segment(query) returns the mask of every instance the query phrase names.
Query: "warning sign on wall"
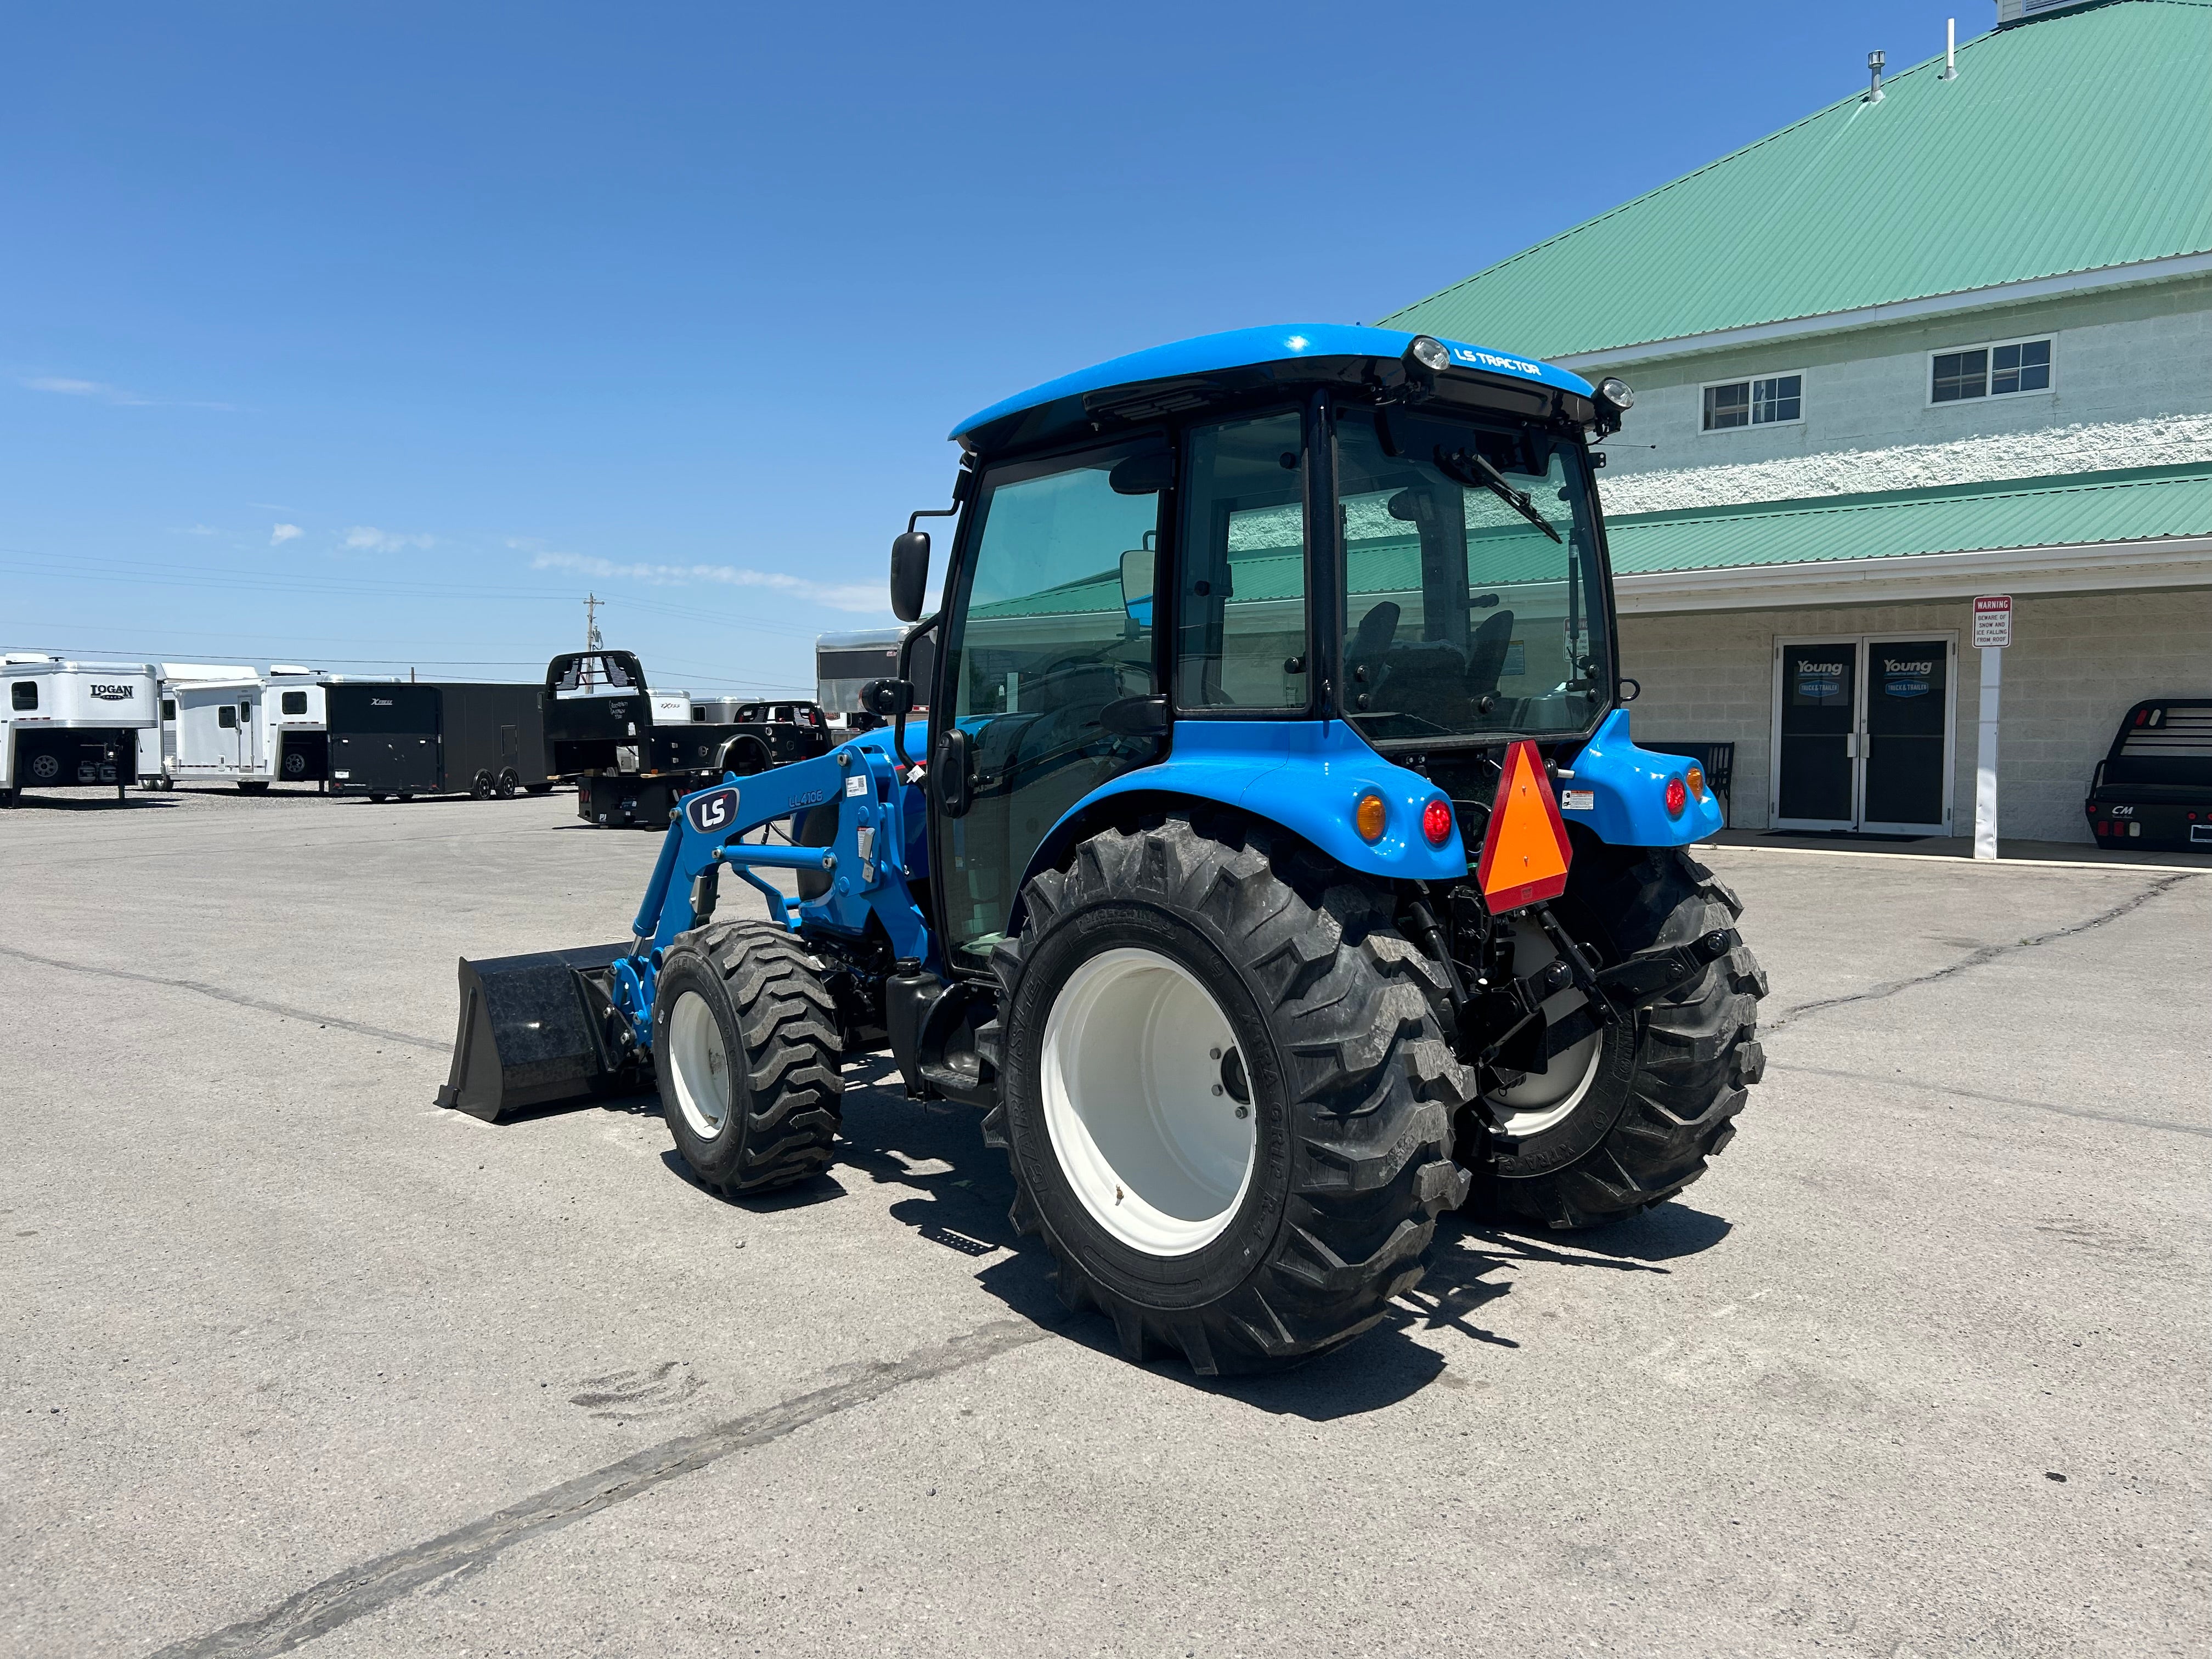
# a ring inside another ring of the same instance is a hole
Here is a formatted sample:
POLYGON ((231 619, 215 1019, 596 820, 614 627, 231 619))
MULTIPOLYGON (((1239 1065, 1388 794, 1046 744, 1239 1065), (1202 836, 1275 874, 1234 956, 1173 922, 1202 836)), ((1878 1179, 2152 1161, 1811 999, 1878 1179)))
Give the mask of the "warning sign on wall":
POLYGON ((1978 648, 2004 648, 2012 643, 2012 597, 2008 595, 1988 595, 1973 598, 1973 645, 1978 648))

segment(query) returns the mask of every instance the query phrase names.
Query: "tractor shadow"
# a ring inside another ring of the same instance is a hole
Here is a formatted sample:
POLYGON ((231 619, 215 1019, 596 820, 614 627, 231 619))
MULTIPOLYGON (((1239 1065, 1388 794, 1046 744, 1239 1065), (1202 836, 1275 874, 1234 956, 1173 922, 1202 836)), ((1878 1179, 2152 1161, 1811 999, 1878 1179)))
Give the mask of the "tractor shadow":
MULTIPOLYGON (((1566 1269, 1668 1274, 1668 1263, 1713 1248, 1732 1231, 1728 1220, 1675 1201, 1592 1234, 1564 1234, 1492 1224, 1462 1213, 1439 1220, 1425 1277, 1359 1340, 1292 1370, 1260 1376, 1209 1378, 1194 1375, 1181 1359, 1155 1356, 1144 1368, 1156 1375, 1268 1413, 1323 1423, 1397 1406, 1431 1384, 1467 1388, 1439 1334, 1508 1355, 1523 1346, 1485 1322, 1483 1310, 1510 1294, 1520 1273, 1566 1269)), ((699 1186, 672 1147, 660 1155, 666 1168, 713 1201, 765 1216, 846 1198, 862 1181, 907 1189, 886 1211, 924 1241, 976 1261, 975 1280, 1014 1314, 1120 1364, 1120 1350, 1110 1321, 1092 1310, 1071 1315, 1057 1296, 1049 1252, 1018 1234, 1008 1217, 1016 1187, 1004 1152, 981 1144, 979 1110, 956 1103, 908 1099, 888 1054, 846 1060, 843 1129, 836 1161, 823 1176, 778 1192, 735 1201, 699 1186)), ((655 1094, 599 1102, 601 1110, 659 1115, 655 1094)))
MULTIPOLYGON (((1204 1393, 1229 1398, 1267 1413, 1319 1422, 1365 1414, 1401 1403, 1431 1383, 1466 1386, 1433 1343, 1441 1331, 1488 1348, 1517 1352, 1522 1344, 1490 1328, 1479 1316, 1484 1307, 1510 1294, 1518 1273, 1562 1268, 1666 1274, 1666 1263, 1712 1248, 1731 1231, 1726 1219, 1673 1202, 1595 1234, 1557 1235, 1497 1227, 1455 1213, 1440 1221, 1423 1282, 1395 1303, 1380 1324, 1346 1347, 1288 1372, 1254 1377, 1209 1378, 1194 1376, 1179 1358, 1153 1358, 1145 1369, 1204 1393)), ((1096 1312, 1068 1313, 1054 1289, 1050 1253, 1016 1232, 1008 1215, 1016 1188, 1004 1152, 981 1145, 979 1111, 954 1103, 908 1099, 889 1055, 866 1055, 847 1061, 844 1136, 836 1171, 848 1183, 861 1178, 909 1189, 887 1212, 925 1240, 977 1261, 976 1282, 1017 1314, 1118 1363, 1121 1352, 1110 1321, 1096 1312)), ((780 1196, 791 1206, 843 1195, 837 1182, 827 1176, 780 1196)))

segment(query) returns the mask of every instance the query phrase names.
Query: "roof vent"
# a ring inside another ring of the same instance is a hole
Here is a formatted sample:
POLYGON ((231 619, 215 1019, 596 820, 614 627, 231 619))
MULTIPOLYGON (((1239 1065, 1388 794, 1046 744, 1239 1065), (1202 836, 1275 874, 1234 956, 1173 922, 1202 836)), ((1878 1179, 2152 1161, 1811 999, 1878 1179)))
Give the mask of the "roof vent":
POLYGON ((1884 52, 1880 48, 1869 52, 1867 59, 1870 77, 1869 89, 1863 96, 1863 101, 1869 103, 1881 101, 1884 96, 1881 83, 1881 76, 1886 59, 1884 52))

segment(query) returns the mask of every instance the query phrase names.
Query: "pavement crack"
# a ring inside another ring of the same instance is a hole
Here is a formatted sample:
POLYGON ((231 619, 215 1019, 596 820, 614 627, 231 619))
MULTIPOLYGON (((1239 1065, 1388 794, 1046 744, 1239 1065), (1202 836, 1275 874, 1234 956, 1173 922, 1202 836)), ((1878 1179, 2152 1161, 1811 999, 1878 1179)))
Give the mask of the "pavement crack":
POLYGON ((245 994, 204 982, 52 958, 1 945, 0 955, 36 965, 108 979, 188 991, 239 1006, 340 1029, 434 1053, 447 1053, 450 1046, 444 1042, 245 994))
POLYGON ((252 1619, 161 1649, 152 1659, 252 1659, 284 1653, 436 1581, 478 1569, 524 1540, 558 1529, 736 1454, 769 1443, 813 1422, 872 1401, 905 1385, 955 1373, 1053 1334, 1052 1328, 1023 1321, 996 1320, 896 1360, 876 1362, 848 1378, 651 1447, 524 1498, 447 1534, 343 1570, 252 1619))
POLYGON ((2120 902, 2084 921, 2013 941, 1981 946, 1954 963, 1930 972, 1877 984, 1858 992, 1796 1005, 1785 1009, 1771 1022, 1762 1021, 1761 1037, 1769 1037, 1805 1016, 1839 1006, 1889 998, 1899 993, 1952 977, 2007 956, 2035 948, 2097 928, 2124 917, 2171 888, 2197 878, 2195 872, 2168 875, 2120 902))
POLYGON ((1892 1087, 2123 1126, 2203 1137, 2212 1137, 2212 1125, 2198 1125, 1987 1092, 1934 1083, 1774 1060, 1768 1062, 1767 1069, 1892 1087))

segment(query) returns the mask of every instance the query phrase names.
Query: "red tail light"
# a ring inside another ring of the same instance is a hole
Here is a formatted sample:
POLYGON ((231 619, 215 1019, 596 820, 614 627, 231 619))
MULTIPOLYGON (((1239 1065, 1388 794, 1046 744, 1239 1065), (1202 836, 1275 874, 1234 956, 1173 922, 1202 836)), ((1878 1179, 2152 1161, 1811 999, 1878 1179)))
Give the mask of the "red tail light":
POLYGON ((1442 798, 1431 799, 1424 810, 1422 823, 1425 836, 1432 846, 1442 847, 1450 836, 1454 825, 1449 804, 1442 798))
POLYGON ((1686 806, 1687 791, 1682 777, 1675 776, 1668 780, 1665 789, 1664 802, 1668 816, 1680 816, 1686 806))

